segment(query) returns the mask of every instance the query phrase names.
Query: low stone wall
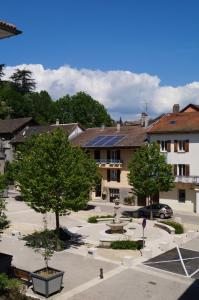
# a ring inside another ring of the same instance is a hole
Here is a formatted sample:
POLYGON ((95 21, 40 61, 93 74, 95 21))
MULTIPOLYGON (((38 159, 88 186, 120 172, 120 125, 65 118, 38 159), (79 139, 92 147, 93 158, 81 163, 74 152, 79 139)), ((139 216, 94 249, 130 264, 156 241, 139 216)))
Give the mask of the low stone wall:
MULTIPOLYGON (((99 223, 100 222, 105 222, 112 221, 115 219, 113 218, 97 218, 97 222, 99 223)), ((121 220, 123 221, 127 221, 129 222, 133 219, 131 218, 123 218, 122 216, 121 220)))
POLYGON ((166 224, 158 222, 155 222, 154 226, 158 227, 166 231, 170 234, 175 234, 175 229, 172 227, 166 224))

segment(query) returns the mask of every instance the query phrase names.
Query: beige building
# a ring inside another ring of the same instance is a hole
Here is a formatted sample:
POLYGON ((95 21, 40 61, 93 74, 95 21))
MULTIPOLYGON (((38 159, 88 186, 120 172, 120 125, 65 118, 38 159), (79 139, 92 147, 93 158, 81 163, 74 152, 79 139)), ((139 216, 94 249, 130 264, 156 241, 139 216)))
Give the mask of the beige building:
POLYGON ((72 140, 73 143, 83 148, 95 159, 102 177, 101 182, 91 193, 92 200, 96 200, 103 199, 112 202, 118 196, 122 202, 126 198, 132 196, 132 189, 128 182, 128 164, 135 150, 145 143, 146 132, 145 128, 139 125, 133 126, 120 126, 118 123, 117 127, 112 127, 90 128, 81 133, 79 136, 72 140))

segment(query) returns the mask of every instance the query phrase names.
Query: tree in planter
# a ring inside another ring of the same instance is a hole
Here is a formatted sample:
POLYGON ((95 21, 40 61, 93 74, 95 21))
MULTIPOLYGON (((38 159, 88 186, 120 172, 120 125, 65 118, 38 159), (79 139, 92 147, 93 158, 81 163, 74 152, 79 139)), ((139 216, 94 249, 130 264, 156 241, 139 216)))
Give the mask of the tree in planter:
POLYGON ((89 198, 89 192, 94 185, 98 177, 96 162, 92 159, 79 148, 71 145, 66 135, 62 129, 58 128, 51 133, 46 133, 32 137, 25 142, 18 150, 14 168, 15 168, 15 178, 19 185, 24 199, 32 208, 41 213, 54 212, 56 219, 56 228, 58 234, 59 232, 59 215, 69 209, 76 211, 85 207, 89 198))
POLYGON ((155 143, 151 143, 151 144, 143 146, 134 153, 132 158, 129 164, 129 174, 128 176, 129 182, 133 187, 134 193, 138 196, 143 196, 148 198, 151 206, 151 219, 153 218, 152 213, 152 198, 160 192, 163 191, 168 191, 174 187, 174 177, 172 173, 172 166, 166 163, 165 156, 161 154, 159 150, 159 146, 155 143))

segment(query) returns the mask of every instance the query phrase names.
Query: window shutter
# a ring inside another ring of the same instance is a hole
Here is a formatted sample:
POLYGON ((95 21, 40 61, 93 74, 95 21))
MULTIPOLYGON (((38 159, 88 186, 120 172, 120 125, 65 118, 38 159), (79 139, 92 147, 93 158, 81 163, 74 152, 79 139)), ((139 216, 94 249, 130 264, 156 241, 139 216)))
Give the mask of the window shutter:
POLYGON ((174 140, 174 152, 178 152, 178 141, 176 140, 174 140))
POLYGON ((190 170, 188 169, 190 169, 188 164, 186 164, 185 167, 185 176, 189 176, 190 170))
POLYGON ((117 170, 117 182, 120 182, 120 170, 117 170))
POLYGON ((185 152, 189 152, 189 140, 186 140, 185 143, 185 152))
POLYGON ((173 167, 173 172, 174 176, 177 176, 177 164, 174 164, 173 167))
POLYGON ((171 152, 171 141, 169 140, 167 141, 166 142, 166 148, 167 152, 171 152))
POLYGON ((160 149, 160 140, 157 140, 157 143, 160 149))
POLYGON ((107 150, 107 160, 110 160, 110 150, 107 150))
POLYGON ((110 169, 108 169, 107 172, 107 181, 110 182, 110 169))

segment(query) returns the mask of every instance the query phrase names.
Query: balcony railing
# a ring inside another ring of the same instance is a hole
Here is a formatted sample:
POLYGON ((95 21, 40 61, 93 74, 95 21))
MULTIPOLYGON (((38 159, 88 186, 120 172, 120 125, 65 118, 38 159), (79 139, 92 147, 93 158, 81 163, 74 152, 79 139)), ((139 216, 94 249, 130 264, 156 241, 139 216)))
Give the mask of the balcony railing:
POLYGON ((121 167, 121 166, 123 162, 121 159, 96 159, 96 162, 98 165, 103 167, 103 166, 105 167, 106 165, 116 167, 121 167))
POLYGON ((199 176, 176 176, 175 178, 175 182, 178 183, 188 183, 195 184, 199 184, 199 176))

